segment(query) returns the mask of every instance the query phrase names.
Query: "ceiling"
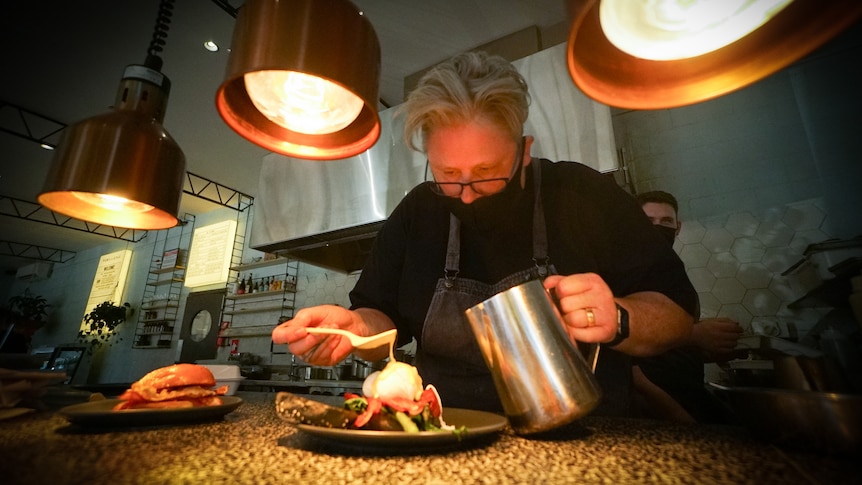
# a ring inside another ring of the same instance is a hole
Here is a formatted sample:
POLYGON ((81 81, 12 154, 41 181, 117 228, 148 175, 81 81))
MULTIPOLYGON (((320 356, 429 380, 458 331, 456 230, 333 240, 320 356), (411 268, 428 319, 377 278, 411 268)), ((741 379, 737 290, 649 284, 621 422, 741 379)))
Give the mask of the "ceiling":
MULTIPOLYGON (((44 117, 66 125, 106 111, 112 103, 125 65, 143 63, 153 31, 160 0, 27 0, 5 5, 0 24, 0 36, 4 50, 4 74, 0 83, 0 127, 22 132, 21 109, 37 114, 23 116, 34 138, 41 138, 57 128, 44 117)), ((228 129, 217 113, 213 100, 226 66, 234 18, 212 0, 178 0, 175 7, 162 57, 162 70, 173 82, 164 125, 184 151, 189 172, 254 197, 262 157, 267 153, 228 129), (211 39, 223 47, 215 53, 203 49, 203 42, 211 39)), ((353 0, 373 24, 381 44, 382 70, 380 89, 381 108, 401 103, 405 78, 454 54, 480 46, 535 25, 540 32, 565 33, 565 0, 353 0)), ((0 131, 0 254, 0 271, 10 272, 35 260, 9 255, 8 247, 18 250, 22 244, 53 248, 74 253, 112 241, 106 237, 9 216, 11 199, 35 203, 51 161, 51 153, 32 141, 0 131)), ((199 198, 184 194, 182 212, 199 213, 218 207, 199 198)), ((222 1, 239 8, 243 0, 222 1)))

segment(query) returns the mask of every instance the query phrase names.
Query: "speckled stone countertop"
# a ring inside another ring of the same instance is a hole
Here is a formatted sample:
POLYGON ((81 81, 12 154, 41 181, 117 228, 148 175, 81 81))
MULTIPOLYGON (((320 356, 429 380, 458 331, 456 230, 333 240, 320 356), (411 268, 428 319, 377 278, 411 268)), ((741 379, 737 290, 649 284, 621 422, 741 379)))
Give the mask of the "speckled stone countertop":
POLYGON ((0 422, 0 481, 5 484, 128 483, 152 484, 243 483, 257 484, 314 483, 457 484, 488 483, 651 483, 766 484, 857 483, 861 467, 854 459, 781 449, 754 439, 743 429, 734 427, 686 426, 652 421, 586 417, 568 431, 533 440, 519 437, 508 428, 486 440, 453 448, 416 453, 405 447, 390 451, 349 449, 323 442, 295 430, 276 416, 273 393, 240 392, 243 404, 222 420, 207 423, 159 427, 107 429, 73 427, 62 417, 50 411, 35 412, 0 422))

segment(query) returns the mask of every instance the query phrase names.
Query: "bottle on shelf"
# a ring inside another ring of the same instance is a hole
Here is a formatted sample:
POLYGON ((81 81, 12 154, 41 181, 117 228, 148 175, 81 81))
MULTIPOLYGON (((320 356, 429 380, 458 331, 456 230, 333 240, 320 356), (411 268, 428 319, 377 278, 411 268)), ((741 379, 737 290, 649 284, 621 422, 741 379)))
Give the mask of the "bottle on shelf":
POLYGON ((252 280, 253 275, 254 274, 250 273, 247 279, 246 286, 246 293, 252 293, 254 292, 253 283, 253 278, 252 280))
POLYGON ((246 290, 245 282, 242 278, 240 274, 237 277, 237 289, 236 294, 241 295, 241 294, 245 294, 246 290))

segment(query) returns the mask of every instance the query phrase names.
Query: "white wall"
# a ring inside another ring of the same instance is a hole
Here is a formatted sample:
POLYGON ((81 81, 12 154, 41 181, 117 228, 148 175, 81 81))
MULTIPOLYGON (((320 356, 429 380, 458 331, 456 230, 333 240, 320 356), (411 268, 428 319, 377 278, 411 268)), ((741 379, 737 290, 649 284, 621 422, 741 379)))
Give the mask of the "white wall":
MULTIPOLYGON (((94 371, 91 377, 98 383, 132 382, 151 369, 174 363, 176 356, 176 346, 183 314, 183 306, 189 290, 184 287, 174 330, 174 339, 170 349, 133 349, 132 345, 157 231, 151 231, 138 243, 107 239, 104 245, 78 253, 67 263, 55 263, 51 277, 45 280, 28 282, 12 280, 7 295, 21 294, 27 287, 33 293, 45 297, 51 305, 47 325, 35 333, 31 347, 53 347, 67 343, 73 343, 83 317, 86 304, 100 256, 104 254, 127 248, 133 251, 126 287, 122 302, 130 302, 135 312, 122 326, 112 346, 105 350, 99 371, 94 371)), ((224 208, 195 217, 195 227, 201 227, 237 217, 236 211, 224 208)), ((215 288, 209 286, 194 289, 201 291, 215 288)))

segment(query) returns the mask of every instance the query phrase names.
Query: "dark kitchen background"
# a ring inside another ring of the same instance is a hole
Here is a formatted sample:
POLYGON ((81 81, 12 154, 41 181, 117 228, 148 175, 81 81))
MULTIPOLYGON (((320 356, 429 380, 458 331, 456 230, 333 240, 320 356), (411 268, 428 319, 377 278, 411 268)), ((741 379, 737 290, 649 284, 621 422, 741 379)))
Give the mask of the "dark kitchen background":
MULTIPOLYGON (((719 98, 683 108, 648 111, 610 110, 618 168, 608 171, 628 191, 667 190, 679 198, 682 231, 675 245, 700 295, 703 316, 727 316, 738 320, 748 332, 802 340, 829 318, 851 323, 849 277, 858 275, 862 246, 862 168, 857 143, 862 107, 862 27, 857 25, 808 57, 752 86, 719 98)), ((148 270, 168 237, 168 231, 154 231, 137 241, 120 240, 21 218, 17 209, 35 201, 52 156, 37 143, 6 131, 0 134, 0 237, 5 243, 0 280, 0 302, 29 290, 50 302, 48 324, 33 335, 32 348, 51 347, 74 341, 100 256, 127 248, 133 251, 124 297, 137 311, 121 329, 122 341, 108 350, 98 382, 131 382, 146 371, 173 361, 179 355, 180 325, 176 325, 166 347, 133 348, 145 310, 148 270), (69 259, 44 263, 9 250, 23 245, 63 249, 69 259)), ((34 130, 45 132, 105 110, 112 101, 124 65, 143 62, 158 1, 27 1, 8 10, 2 21, 5 74, 0 86, 0 126, 17 130, 23 116, 34 130)), ((381 110, 401 103, 406 78, 458 52, 484 46, 518 59, 566 41, 563 1, 357 1, 377 30, 382 48, 381 110)), ((185 151, 189 171, 254 199, 261 162, 267 154, 229 130, 215 112, 214 97, 224 69, 234 19, 211 1, 179 1, 165 48, 163 72, 174 82, 164 124, 185 151), (224 47, 211 54, 201 44, 212 37, 224 47)), ((323 303, 350 304, 346 297, 359 275, 300 262, 279 272, 295 277, 294 308, 323 303)), ((235 220, 243 237, 250 233, 255 205, 242 212, 184 194, 182 213, 194 214, 194 228, 235 220)), ((286 365, 290 356, 271 346, 265 334, 240 338, 240 351, 259 357, 263 364, 286 365)), ((248 314, 245 325, 274 325, 283 311, 248 314)), ((176 322, 181 322, 190 289, 181 285, 176 322)), ((269 258, 244 244, 242 263, 269 258)), ((231 348, 224 345, 213 358, 226 358, 231 348)), ((193 291, 223 289, 229 281, 193 291)), ((268 276, 261 268, 254 277, 268 276)))

